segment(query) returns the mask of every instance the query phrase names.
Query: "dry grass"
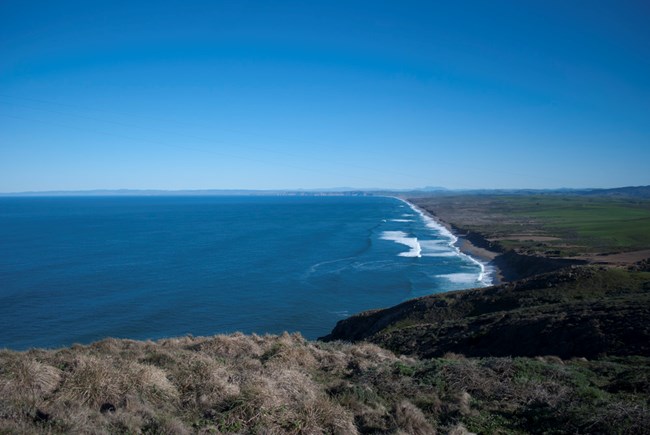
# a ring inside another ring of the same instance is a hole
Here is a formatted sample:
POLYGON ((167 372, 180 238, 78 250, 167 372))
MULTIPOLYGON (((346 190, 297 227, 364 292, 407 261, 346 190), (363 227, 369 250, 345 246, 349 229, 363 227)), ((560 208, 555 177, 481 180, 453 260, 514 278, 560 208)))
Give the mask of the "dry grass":
POLYGON ((397 356, 374 345, 310 342, 297 335, 265 336, 234 334, 209 337, 183 337, 150 342, 108 339, 89 345, 49 351, 35 350, 24 352, 0 351, 0 433, 159 433, 163 434, 212 433, 321 434, 389 433, 402 434, 528 432, 537 425, 547 429, 554 424, 572 424, 575 432, 606 432, 614 427, 619 433, 644 431, 650 424, 647 403, 628 390, 648 388, 644 377, 633 377, 618 363, 602 363, 599 370, 625 374, 624 381, 615 384, 626 391, 614 396, 591 385, 584 375, 595 363, 580 361, 569 362, 554 358, 503 358, 469 359, 453 353, 432 361, 397 356), (588 412, 598 404, 601 413, 588 412))
POLYGON ((209 433, 247 432, 253 430, 266 433, 356 433, 353 414, 331 399, 325 386, 316 380, 330 373, 343 373, 356 364, 370 367, 385 359, 396 360, 391 354, 373 346, 319 345, 305 341, 300 335, 265 336, 233 334, 204 338, 182 337, 153 342, 107 339, 91 345, 51 351, 0 352, 0 432, 15 433, 41 432, 116 433, 141 432, 164 433, 202 432, 209 433))

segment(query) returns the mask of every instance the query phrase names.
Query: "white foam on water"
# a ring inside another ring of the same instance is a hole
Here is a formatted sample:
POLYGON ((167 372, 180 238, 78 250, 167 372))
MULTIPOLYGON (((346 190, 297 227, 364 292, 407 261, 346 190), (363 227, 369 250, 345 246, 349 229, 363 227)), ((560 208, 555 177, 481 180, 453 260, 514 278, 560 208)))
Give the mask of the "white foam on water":
MULTIPOLYGON (((403 222, 401 223, 410 222, 414 222, 413 220, 409 219, 392 219, 389 221, 394 222, 403 222)), ((385 220, 384 221, 385 223, 385 220)))
POLYGON ((454 257, 459 255, 455 250, 450 249, 449 245, 445 241, 437 240, 419 240, 422 250, 421 256, 426 257, 454 257))
POLYGON ((385 231, 381 234, 380 238, 384 240, 389 240, 406 246, 410 248, 410 250, 406 252, 399 253, 398 255, 404 257, 421 257, 421 247, 419 243, 417 238, 413 237, 408 237, 406 233, 401 231, 385 231))
MULTIPOLYGON (((465 258, 479 266, 480 272, 477 277, 476 281, 486 286, 492 285, 492 281, 491 274, 487 272, 488 268, 484 263, 468 255, 463 253, 458 250, 460 256, 465 258)), ((490 271, 492 270, 490 267, 490 271)))
POLYGON ((380 260, 376 261, 356 262, 351 265, 355 270, 362 271, 367 271, 380 270, 392 267, 394 263, 390 260, 380 260))
POLYGON ((475 273, 453 273, 451 274, 447 274, 437 275, 437 277, 446 279, 450 281, 450 282, 464 284, 480 283, 480 281, 475 273))
MULTIPOLYGON (((421 216, 427 227, 437 232, 442 237, 446 238, 448 240, 447 247, 450 248, 453 255, 461 257, 479 266, 480 271, 476 277, 475 281, 467 281, 469 282, 477 282, 485 286, 493 285, 491 276, 493 270, 484 263, 460 251, 460 249, 455 245, 458 241, 458 237, 454 235, 451 231, 413 204, 401 198, 396 198, 404 203, 421 216)), ((453 276, 457 274, 449 274, 453 276)))
POLYGON ((337 274, 341 273, 350 267, 351 267, 350 263, 355 260, 355 257, 347 257, 338 259, 325 261, 317 263, 313 265, 303 274, 302 279, 307 280, 314 276, 326 274, 337 274))

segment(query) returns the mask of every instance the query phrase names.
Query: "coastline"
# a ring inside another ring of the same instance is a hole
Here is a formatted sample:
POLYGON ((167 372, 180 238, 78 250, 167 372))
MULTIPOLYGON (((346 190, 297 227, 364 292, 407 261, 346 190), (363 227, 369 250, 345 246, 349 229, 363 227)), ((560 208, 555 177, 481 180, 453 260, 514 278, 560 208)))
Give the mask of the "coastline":
POLYGON ((419 214, 426 220, 428 220, 432 223, 431 228, 440 230, 443 236, 449 237, 450 241, 450 246, 457 250, 459 255, 464 257, 478 265, 481 269, 477 282, 482 284, 483 287, 500 284, 504 282, 501 270, 493 261, 500 253, 481 248, 475 245, 469 240, 455 233, 453 227, 448 223, 442 220, 404 198, 398 197, 392 197, 403 202, 419 214))
POLYGON ((519 252, 512 250, 491 249, 492 244, 483 234, 461 228, 441 219, 428 209, 419 207, 403 198, 395 198, 404 202, 427 219, 435 222, 436 226, 440 227, 454 239, 452 245, 460 254, 485 267, 485 272, 492 281, 486 285, 498 285, 526 278, 537 274, 551 272, 566 267, 591 263, 587 259, 567 258, 550 258, 546 256, 519 252))

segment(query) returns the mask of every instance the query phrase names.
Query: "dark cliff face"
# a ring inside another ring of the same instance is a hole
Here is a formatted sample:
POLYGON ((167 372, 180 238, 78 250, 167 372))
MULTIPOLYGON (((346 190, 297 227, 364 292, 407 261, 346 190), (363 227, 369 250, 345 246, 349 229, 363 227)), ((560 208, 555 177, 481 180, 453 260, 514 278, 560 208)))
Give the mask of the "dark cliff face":
POLYGON ((513 281, 522 279, 541 274, 557 271, 570 266, 583 265, 587 264, 587 261, 558 258, 551 258, 521 254, 511 250, 497 256, 491 263, 499 270, 504 281, 513 281))
POLYGON ((521 356, 556 355, 563 358, 578 357, 592 358, 603 355, 650 355, 650 274, 646 272, 575 267, 561 271, 487 288, 433 295, 409 301, 388 309, 366 312, 341 321, 324 340, 369 341, 400 353, 429 357, 441 356, 448 352, 460 353, 469 356, 521 356))
POLYGON ((459 227, 455 225, 451 224, 451 227, 454 233, 467 240, 477 247, 498 253, 504 253, 508 250, 504 248, 498 243, 490 241, 487 239, 480 233, 476 231, 467 230, 459 227))

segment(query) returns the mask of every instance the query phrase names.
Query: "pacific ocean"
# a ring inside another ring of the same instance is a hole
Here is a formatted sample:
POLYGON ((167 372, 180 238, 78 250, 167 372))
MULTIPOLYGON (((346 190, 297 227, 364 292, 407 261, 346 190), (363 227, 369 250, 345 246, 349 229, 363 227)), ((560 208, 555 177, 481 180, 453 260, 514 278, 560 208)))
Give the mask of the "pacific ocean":
POLYGON ((311 339, 327 334, 338 320, 360 311, 390 306, 423 295, 488 284, 482 265, 452 247, 453 235, 401 200, 385 197, 319 196, 188 196, 116 197, 26 197, 0 198, 0 348, 57 347, 111 337, 149 339, 188 334, 203 335, 234 332, 263 333, 299 332, 311 339))

